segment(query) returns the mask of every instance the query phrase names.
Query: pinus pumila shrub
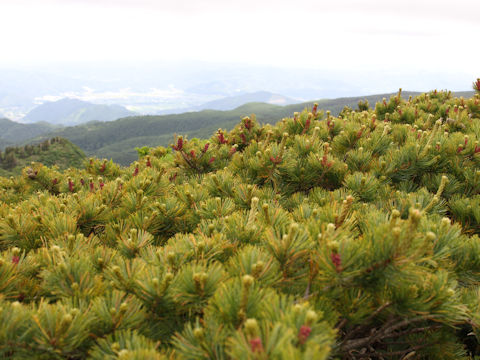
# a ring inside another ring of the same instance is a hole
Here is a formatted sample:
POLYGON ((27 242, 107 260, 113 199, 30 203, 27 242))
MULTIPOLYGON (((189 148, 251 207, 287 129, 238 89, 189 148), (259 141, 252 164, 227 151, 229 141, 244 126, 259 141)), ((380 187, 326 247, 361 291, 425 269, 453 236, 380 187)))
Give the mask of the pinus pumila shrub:
POLYGON ((473 359, 479 356, 480 316, 480 197, 480 94, 468 99, 454 98, 450 92, 433 91, 407 100, 399 94, 377 103, 374 109, 362 101, 357 112, 346 108, 338 118, 316 106, 271 125, 262 126, 253 115, 243 118, 232 131, 220 129, 207 141, 176 136, 170 150, 141 148, 139 160, 125 169, 108 160, 87 159, 84 168, 59 171, 34 162, 21 176, 0 179, 0 355, 9 359, 473 359))

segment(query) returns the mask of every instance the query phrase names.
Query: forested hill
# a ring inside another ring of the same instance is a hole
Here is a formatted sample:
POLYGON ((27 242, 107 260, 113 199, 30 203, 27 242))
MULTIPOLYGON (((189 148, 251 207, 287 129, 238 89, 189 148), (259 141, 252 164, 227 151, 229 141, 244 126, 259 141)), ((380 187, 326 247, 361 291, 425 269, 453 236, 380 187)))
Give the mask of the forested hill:
POLYGON ((8 146, 16 144, 21 143, 31 138, 36 137, 43 134, 54 131, 56 128, 55 126, 47 123, 42 122, 33 124, 24 124, 20 123, 4 118, 0 118, 0 150, 8 146))
POLYGON ((71 142, 65 139, 56 137, 51 139, 46 140, 41 143, 33 145, 27 145, 19 147, 7 147, 4 151, 0 151, 0 176, 7 176, 20 174, 23 168, 29 165, 33 162, 38 162, 50 167, 55 165, 60 169, 64 169, 78 167, 82 166, 85 159, 85 155, 83 151, 71 142))
MULTIPOLYGON (((68 127, 46 135, 42 139, 57 136, 68 139, 85 151, 88 155, 110 159, 123 165, 127 165, 138 158, 134 147, 166 145, 172 142, 174 134, 181 133, 191 137, 208 138, 211 133, 219 128, 230 130, 235 126, 242 117, 255 113, 257 120, 261 123, 275 123, 280 119, 288 116, 307 107, 312 107, 314 101, 283 106, 261 103, 249 103, 229 111, 206 110, 198 112, 189 112, 180 114, 156 116, 134 116, 120 119, 110 122, 95 122, 73 127, 68 127)), ((395 94, 381 94, 368 96, 318 100, 319 108, 331 111, 332 115, 337 115, 345 106, 355 109, 359 101, 367 100, 372 107, 383 98, 388 98, 395 94)), ((456 96, 472 96, 473 92, 455 93, 456 96)), ((403 96, 418 95, 418 92, 403 92, 403 96)))

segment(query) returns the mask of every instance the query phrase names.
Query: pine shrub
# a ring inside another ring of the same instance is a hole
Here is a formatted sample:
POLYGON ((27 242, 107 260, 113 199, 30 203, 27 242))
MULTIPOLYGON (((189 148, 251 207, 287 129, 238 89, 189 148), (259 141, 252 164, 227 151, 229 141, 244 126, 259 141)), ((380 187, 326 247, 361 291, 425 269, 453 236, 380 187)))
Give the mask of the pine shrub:
POLYGON ((33 162, 18 177, 0 178, 0 357, 9 359, 467 359, 480 357, 480 144, 480 95, 468 99, 454 98, 450 92, 434 91, 406 100, 399 94, 377 103, 373 110, 367 102, 360 102, 358 111, 344 109, 338 118, 319 110, 317 104, 273 125, 262 126, 253 115, 243 118, 232 131, 218 129, 209 140, 174 138, 171 148, 139 149, 139 161, 123 168, 108 160, 88 159, 82 168, 62 170, 33 162))

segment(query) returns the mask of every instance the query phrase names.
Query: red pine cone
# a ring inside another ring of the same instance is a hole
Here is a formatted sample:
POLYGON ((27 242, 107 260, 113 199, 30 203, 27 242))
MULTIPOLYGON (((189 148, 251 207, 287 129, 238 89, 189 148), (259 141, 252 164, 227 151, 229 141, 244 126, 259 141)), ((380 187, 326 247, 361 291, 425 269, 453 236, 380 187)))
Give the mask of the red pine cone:
POLYGON ((68 181, 69 191, 72 192, 74 191, 74 182, 73 184, 72 180, 69 179, 68 181))
POLYGON ((304 344, 308 338, 312 330, 311 327, 310 327, 306 325, 302 325, 299 330, 298 337, 300 344, 304 344))
POLYGON ((254 352, 259 351, 257 352, 262 352, 264 351, 262 341, 259 337, 257 337, 252 339, 251 338, 250 343, 251 351, 254 352))
POLYGON ((220 144, 224 144, 228 142, 226 140, 223 133, 221 132, 219 132, 218 135, 218 139, 220 143, 220 144))
POLYGON ((337 272, 341 272, 342 271, 341 262, 341 258, 340 254, 332 252, 331 255, 331 260, 332 262, 335 266, 337 272))

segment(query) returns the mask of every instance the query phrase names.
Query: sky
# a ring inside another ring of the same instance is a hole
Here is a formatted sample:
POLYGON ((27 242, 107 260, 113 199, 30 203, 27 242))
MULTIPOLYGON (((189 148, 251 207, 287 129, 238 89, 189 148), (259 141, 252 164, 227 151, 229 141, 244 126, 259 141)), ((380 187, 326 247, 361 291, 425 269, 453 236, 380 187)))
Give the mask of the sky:
POLYGON ((240 1, 212 0, 0 0, 0 65, 27 63, 83 61, 94 62, 119 60, 134 62, 148 60, 224 62, 285 67, 348 70, 382 69, 391 70, 397 68, 417 70, 427 69, 447 73, 464 72, 476 77, 480 74, 480 45, 480 1, 476 0, 395 0, 368 0, 364 1, 344 0, 325 1, 301 0, 244 0, 240 1))

